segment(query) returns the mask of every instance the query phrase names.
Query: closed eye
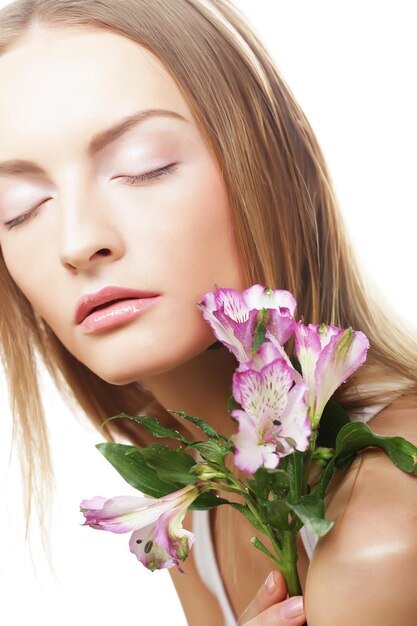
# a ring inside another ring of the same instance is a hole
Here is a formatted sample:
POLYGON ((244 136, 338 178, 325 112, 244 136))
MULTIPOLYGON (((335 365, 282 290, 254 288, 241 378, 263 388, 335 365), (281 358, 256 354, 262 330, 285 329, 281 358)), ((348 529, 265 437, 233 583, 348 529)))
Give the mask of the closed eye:
MULTIPOLYGON (((161 176, 165 174, 172 173, 176 170, 178 163, 173 163, 153 171, 147 172, 141 175, 127 176, 121 176, 120 178, 128 184, 133 185, 138 182, 142 182, 148 180, 161 176)), ((9 230, 14 227, 26 221, 37 214, 36 212, 42 205, 44 202, 29 210, 12 220, 5 222, 5 224, 9 230)))
POLYGON ((147 172, 141 175, 127 176, 121 176, 120 178, 128 184, 134 184, 139 181, 144 181, 158 177, 169 173, 173 173, 178 165, 177 163, 173 163, 153 171, 147 172))
POLYGON ((5 224, 9 230, 14 227, 26 221, 33 216, 37 215, 38 210, 40 209, 43 204, 53 198, 49 198, 45 200, 40 204, 35 206, 19 216, 9 221, 5 222, 5 224))

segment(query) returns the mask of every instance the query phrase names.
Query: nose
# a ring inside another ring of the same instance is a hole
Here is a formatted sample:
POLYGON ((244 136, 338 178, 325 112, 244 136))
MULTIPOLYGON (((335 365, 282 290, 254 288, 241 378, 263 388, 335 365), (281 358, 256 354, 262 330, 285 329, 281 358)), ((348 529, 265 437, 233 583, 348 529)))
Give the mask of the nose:
POLYGON ((83 270, 94 269, 105 257, 107 262, 112 262, 122 257, 125 252, 125 241, 115 222, 106 217, 104 206, 101 210, 95 209, 90 211, 88 207, 83 210, 72 210, 62 211, 61 216, 59 238, 59 255, 62 266, 72 272, 83 270))

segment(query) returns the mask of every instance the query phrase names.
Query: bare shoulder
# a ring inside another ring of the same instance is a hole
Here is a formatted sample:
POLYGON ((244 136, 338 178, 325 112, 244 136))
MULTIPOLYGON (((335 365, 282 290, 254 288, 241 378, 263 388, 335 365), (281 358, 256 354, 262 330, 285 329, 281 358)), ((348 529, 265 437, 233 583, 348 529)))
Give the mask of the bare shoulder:
MULTIPOLYGON (((325 626, 336 623, 341 626, 353 623, 357 626, 372 626, 377 624, 411 626, 415 623, 417 604, 414 583, 417 573, 417 477, 397 468, 382 450, 370 448, 358 455, 349 468, 335 476, 325 500, 326 517, 336 522, 330 532, 319 540, 308 570, 305 592, 305 603, 309 626, 325 626)), ((386 436, 402 436, 417 446, 417 396, 403 396, 368 421, 369 427, 378 434, 386 436)))
POLYGON ((371 429, 379 434, 390 436, 403 436, 417 446, 417 393, 403 395, 379 412, 367 422, 371 429))

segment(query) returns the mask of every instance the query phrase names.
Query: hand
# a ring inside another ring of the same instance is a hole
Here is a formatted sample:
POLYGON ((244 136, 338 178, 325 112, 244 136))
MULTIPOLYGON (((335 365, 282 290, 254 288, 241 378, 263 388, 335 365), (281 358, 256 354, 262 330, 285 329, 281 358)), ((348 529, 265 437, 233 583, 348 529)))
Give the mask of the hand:
POLYGON ((288 609, 298 600, 303 601, 303 596, 295 596, 287 599, 287 589, 284 576, 279 570, 273 570, 238 620, 237 626, 302 626, 307 619, 304 613, 303 602, 301 605, 301 612, 298 614, 293 612, 292 617, 288 609))

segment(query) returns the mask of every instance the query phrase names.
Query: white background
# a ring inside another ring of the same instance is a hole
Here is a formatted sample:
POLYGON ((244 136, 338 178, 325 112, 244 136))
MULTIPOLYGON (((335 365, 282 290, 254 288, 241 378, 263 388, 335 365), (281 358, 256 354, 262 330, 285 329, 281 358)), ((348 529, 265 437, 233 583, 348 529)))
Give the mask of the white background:
MULTIPOLYGON (((417 107, 415 83, 417 50, 412 1, 335 3, 330 1, 239 0, 235 4, 242 8, 270 50, 279 68, 309 119, 323 148, 352 238, 361 257, 364 268, 380 287, 385 298, 393 303, 398 315, 417 329, 415 284, 416 172, 415 146, 417 135, 415 111, 417 107)), ((78 508, 81 499, 99 495, 137 494, 114 470, 93 445, 103 440, 84 420, 78 421, 64 405, 49 381, 45 379, 45 402, 54 456, 57 488, 51 536, 58 581, 49 574, 35 535, 33 545, 37 576, 23 541, 23 521, 17 462, 15 457, 9 462, 11 423, 4 380, 0 389, 1 416, 0 457, 0 495, 2 506, 0 521, 0 571, 1 609, 8 625, 21 624, 26 620, 47 626, 85 624, 92 619, 108 626, 128 620, 130 624, 185 626, 186 621, 167 571, 148 572, 127 549, 129 536, 97 531, 80 525, 83 520, 78 508)))

